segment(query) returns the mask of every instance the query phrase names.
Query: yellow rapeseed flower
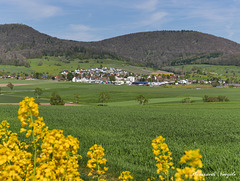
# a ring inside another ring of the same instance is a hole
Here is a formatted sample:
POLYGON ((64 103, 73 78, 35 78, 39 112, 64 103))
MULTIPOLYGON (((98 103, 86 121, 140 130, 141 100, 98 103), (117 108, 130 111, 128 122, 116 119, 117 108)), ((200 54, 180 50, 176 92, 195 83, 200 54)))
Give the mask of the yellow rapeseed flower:
POLYGON ((159 174, 159 179, 162 180, 167 179, 169 174, 169 169, 172 168, 173 170, 173 162, 171 162, 172 159, 171 154, 173 153, 169 152, 169 149, 166 143, 164 143, 165 140, 166 139, 161 136, 159 136, 152 141, 153 153, 155 156, 155 161, 157 162, 156 167, 157 165, 157 174, 159 174))
POLYGON ((102 168, 101 165, 106 165, 107 160, 104 158, 103 158, 105 154, 104 153, 104 148, 100 145, 95 144, 95 145, 91 147, 87 153, 87 157, 91 158, 88 161, 87 166, 90 170, 88 176, 92 176, 90 177, 94 178, 96 177, 99 178, 106 173, 105 172, 109 169, 106 167, 102 168))
POLYGON ((199 149, 195 150, 193 150, 185 151, 185 154, 181 159, 179 163, 187 163, 189 166, 202 168, 202 166, 203 166, 201 161, 202 155, 199 154, 199 149))
POLYGON ((21 122, 22 128, 20 129, 20 133, 26 132, 26 138, 30 137, 32 135, 32 144, 28 144, 19 141, 16 134, 8 130, 9 124, 4 120, 0 125, 0 180, 15 180, 22 181, 39 180, 43 181, 54 180, 66 180, 83 181, 80 177, 78 161, 81 157, 78 153, 79 147, 79 141, 70 135, 66 137, 63 135, 63 131, 59 130, 54 130, 50 131, 43 121, 43 117, 38 117, 39 113, 38 108, 38 104, 34 103, 34 98, 27 97, 19 103, 20 107, 18 111, 18 117, 21 122), (33 153, 27 151, 28 147, 32 146, 33 153))
POLYGON ((183 156, 182 156, 179 163, 185 164, 188 165, 188 166, 182 169, 177 168, 177 172, 175 175, 175 180, 177 181, 181 181, 185 179, 191 179, 197 181, 204 181, 205 179, 203 173, 202 175, 202 170, 196 168, 202 168, 202 160, 201 162, 202 155, 199 154, 199 149, 195 150, 191 150, 183 152, 186 154, 183 156), (189 166, 191 167, 188 167, 189 166))
POLYGON ((155 177, 151 177, 147 179, 147 181, 151 181, 155 180, 155 177))
POLYGON ((123 171, 118 178, 119 179, 123 181, 127 181, 131 179, 132 181, 133 177, 134 176, 132 176, 130 171, 123 171))

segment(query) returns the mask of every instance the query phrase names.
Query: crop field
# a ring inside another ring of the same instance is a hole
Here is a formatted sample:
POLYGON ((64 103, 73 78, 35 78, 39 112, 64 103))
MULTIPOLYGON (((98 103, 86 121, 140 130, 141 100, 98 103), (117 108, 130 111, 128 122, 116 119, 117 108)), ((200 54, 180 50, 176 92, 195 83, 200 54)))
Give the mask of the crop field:
POLYGON ((192 87, 183 86, 167 87, 158 87, 136 86, 127 86, 129 85, 117 86, 113 85, 73 83, 69 82, 58 82, 45 80, 37 81, 22 81, 0 80, 0 86, 9 83, 7 82, 12 82, 14 86, 13 90, 5 86, 1 87, 0 103, 6 103, 11 102, 15 103, 18 102, 27 96, 34 97, 34 92, 35 88, 39 87, 43 90, 43 94, 41 95, 40 102, 49 102, 51 95, 55 91, 63 98, 66 103, 74 102, 74 95, 78 94, 79 98, 80 104, 89 105, 98 105, 99 92, 106 92, 110 95, 109 105, 118 105, 119 102, 122 105, 128 105, 129 103, 132 105, 138 105, 135 97, 141 94, 149 99, 149 104, 158 104, 172 102, 179 103, 183 99, 187 97, 191 97, 194 101, 198 102, 202 102, 202 98, 204 95, 213 96, 223 95, 228 97, 230 100, 230 102, 240 102, 240 93, 239 88, 215 88, 197 85, 193 85, 192 87), (196 89, 196 87, 201 87, 200 89, 196 89), (17 85, 22 84, 24 85, 17 85))
POLYGON ((184 70, 188 72, 191 72, 192 68, 198 68, 202 70, 202 71, 209 72, 213 72, 224 75, 229 76, 240 76, 240 67, 238 66, 232 66, 220 65, 216 65, 200 64, 194 64, 190 65, 176 66, 172 66, 173 68, 177 68, 181 70, 184 70))
POLYGON ((135 73, 146 74, 153 71, 153 69, 149 68, 142 67, 129 65, 129 63, 125 61, 122 61, 110 59, 86 59, 82 60, 78 59, 74 59, 68 62, 63 62, 61 57, 48 57, 44 58, 40 58, 30 59, 28 60, 30 65, 30 67, 28 68, 23 66, 5 65, 0 65, 0 71, 3 72, 18 73, 16 74, 26 73, 28 74, 36 72, 52 75, 50 74, 58 75, 61 71, 66 70, 73 71, 78 68, 86 69, 90 68, 94 68, 102 66, 105 67, 111 67, 120 68, 127 71, 135 73), (42 63, 40 67, 39 62, 43 62, 42 63))
MULTIPOLYGON (((108 161, 109 171, 113 176, 119 175, 121 171, 128 170, 132 172, 137 180, 144 180, 151 175, 154 176, 156 171, 154 157, 152 153, 151 141, 156 137, 161 135, 165 138, 170 150, 173 154, 174 165, 178 165, 179 160, 185 150, 195 149, 199 148, 200 152, 203 156, 203 173, 212 173, 216 172, 218 176, 206 178, 209 180, 224 180, 227 178, 219 175, 222 173, 235 173, 239 176, 240 170, 239 166, 240 162, 240 147, 239 143, 240 139, 239 133, 240 127, 240 116, 239 114, 240 104, 236 103, 182 104, 176 104, 137 106, 114 107, 106 106, 102 107, 96 106, 74 107, 48 106, 40 106, 40 116, 43 116, 46 123, 50 129, 63 129, 65 136, 69 134, 77 137, 80 142, 80 153, 83 157, 80 165, 85 166, 87 161, 86 153, 91 146, 95 144, 101 144, 106 151, 106 157, 108 161)), ((17 118, 17 114, 18 106, 0 105, 1 114, 0 118, 8 120, 17 133, 20 128, 20 122, 17 118)), ((228 179, 235 180, 236 176, 228 179)))
MULTIPOLYGON (((178 167, 178 163, 185 150, 200 149, 200 153, 203 157, 203 173, 209 174, 216 173, 215 176, 206 177, 206 180, 212 180, 216 181, 227 180, 223 174, 236 174, 236 176, 229 176, 228 180, 238 180, 240 172, 240 117, 239 113, 240 107, 240 91, 236 88, 229 89, 204 87, 200 89, 190 88, 175 88, 132 86, 121 86, 90 84, 86 84, 46 81, 29 82, 25 81, 15 82, 29 85, 14 86, 12 91, 7 87, 1 87, 0 103, 9 102, 19 102, 26 96, 34 96, 34 89, 39 86, 44 92, 41 97, 40 102, 49 102, 52 91, 56 90, 66 102, 73 102, 73 95, 77 93, 80 97, 80 104, 88 105, 76 107, 72 106, 68 107, 64 106, 46 106, 40 105, 40 116, 43 116, 45 122, 50 129, 59 129, 63 130, 65 135, 71 135, 77 138, 80 142, 80 153, 84 158, 80 161, 81 169, 86 169, 87 157, 86 155, 89 148, 95 144, 102 145, 105 150, 107 162, 109 169, 108 173, 113 177, 117 177, 122 171, 127 170, 131 171, 134 175, 135 180, 140 181, 145 180, 151 176, 156 176, 156 169, 154 157, 152 150, 151 141, 158 136, 163 136, 172 154, 174 165, 178 167), (202 98, 205 94, 211 96, 226 95, 230 100, 230 102, 216 103, 203 103, 202 98), (104 91, 109 93, 110 99, 106 106, 98 106, 98 97, 99 93, 104 91), (149 99, 149 104, 142 106, 135 100, 140 93, 149 99), (181 100, 186 97, 189 97, 196 102, 183 104, 181 100)), ((12 105, 0 105, 0 120, 9 120, 11 129, 23 137, 19 132, 21 124, 17 117, 18 106, 12 105)), ((83 175, 84 180, 88 180, 84 173, 83 175)))

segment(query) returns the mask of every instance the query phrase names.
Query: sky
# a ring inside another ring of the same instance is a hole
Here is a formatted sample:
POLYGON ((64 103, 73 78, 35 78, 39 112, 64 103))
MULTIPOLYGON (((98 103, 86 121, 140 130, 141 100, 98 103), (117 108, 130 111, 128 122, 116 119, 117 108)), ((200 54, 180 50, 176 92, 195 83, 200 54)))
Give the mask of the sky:
POLYGON ((0 0, 0 24, 10 24, 15 23, 27 25, 42 33, 55 37, 63 39, 82 41, 97 41, 131 33, 150 31, 173 30, 192 30, 217 36, 229 39, 240 44, 240 0, 0 0))

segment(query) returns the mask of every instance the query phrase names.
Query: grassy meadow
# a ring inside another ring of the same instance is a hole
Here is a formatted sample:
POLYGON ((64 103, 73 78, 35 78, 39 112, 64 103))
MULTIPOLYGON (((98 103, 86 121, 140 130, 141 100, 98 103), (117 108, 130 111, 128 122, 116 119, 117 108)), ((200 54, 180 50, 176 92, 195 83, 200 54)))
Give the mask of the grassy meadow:
POLYGON ((128 62, 124 61, 117 60, 111 59, 88 59, 84 60, 74 59, 68 62, 63 62, 61 57, 45 57, 47 58, 42 58, 28 59, 30 66, 29 68, 23 66, 5 65, 0 65, 0 72, 4 72, 17 73, 19 74, 24 73, 30 74, 35 72, 39 72, 45 74, 53 75, 57 75, 64 70, 73 71, 78 68, 86 69, 90 68, 94 68, 102 66, 105 67, 111 67, 120 68, 127 71, 135 73, 144 74, 146 74, 153 71, 153 69, 149 68, 130 65, 128 62), (39 62, 43 62, 41 66, 39 66, 39 62))
POLYGON ((51 95, 55 91, 63 98, 66 103, 74 103, 74 95, 78 93, 79 97, 80 103, 86 105, 97 105, 100 92, 107 92, 110 97, 109 105, 129 105, 129 103, 132 105, 138 105, 138 101, 135 101, 136 97, 141 94, 149 99, 149 104, 158 104, 171 102, 174 103, 179 103, 183 98, 190 97, 197 102, 202 102, 202 98, 204 95, 213 96, 223 95, 228 97, 231 102, 240 102, 240 93, 239 88, 213 88, 209 86, 194 85, 186 86, 174 86, 158 87, 136 86, 123 85, 121 86, 112 85, 96 84, 80 83, 64 82, 60 82, 49 80, 39 80, 35 81, 21 80, 14 80, 4 79, 0 80, 0 84, 6 84, 9 82, 13 83, 14 87, 13 90, 5 86, 1 87, 0 103, 18 102, 27 96, 34 97, 34 92, 35 88, 39 87, 43 90, 43 94, 41 95, 40 102, 49 102, 51 95), (196 89, 196 87, 201 87, 200 89, 196 89), (16 85, 18 84, 26 84, 24 85, 16 85))
MULTIPOLYGON (((240 76, 240 67, 238 66, 228 65, 230 66, 224 65, 219 65, 201 64, 192 64, 190 65, 186 65, 172 66, 172 68, 177 68, 175 69, 183 70, 187 72, 191 72, 193 68, 197 68, 201 70, 201 71, 208 72, 216 73, 220 75, 229 76, 240 76)), ((168 68, 170 67, 166 67, 164 68, 168 68)))
MULTIPOLYGON (((53 91, 57 91, 60 96, 68 103, 74 102, 74 94, 79 94, 80 103, 87 106, 46 106, 40 105, 40 116, 43 116, 45 122, 50 129, 63 129, 65 135, 72 135, 80 140, 80 154, 84 157, 80 162, 84 174, 87 161, 86 154, 89 148, 96 143, 102 145, 105 150, 110 175, 117 177, 121 171, 127 170, 131 171, 134 175, 135 180, 140 181, 145 180, 151 176, 156 176, 156 169, 154 157, 152 153, 151 141, 158 136, 163 136, 165 138, 173 157, 174 166, 179 167, 178 163, 185 150, 195 149, 199 148, 202 155, 203 167, 203 173, 209 174, 216 173, 216 176, 212 176, 206 177, 206 180, 213 180, 217 181, 226 180, 237 180, 240 176, 240 147, 239 143, 240 139, 240 117, 239 113, 240 107, 240 89, 236 88, 221 88, 203 87, 197 90, 194 86, 158 87, 101 85, 99 84, 85 84, 65 82, 43 81, 12 81, 13 84, 20 83, 28 85, 14 86, 12 92, 7 86, 1 87, 0 103, 10 102, 15 103, 20 101, 26 96, 34 96, 34 88, 39 87, 45 92, 41 95, 40 102, 48 102, 53 91), (214 96, 223 95, 229 98, 231 102, 205 103, 201 102, 204 95, 214 96), (98 106, 98 97, 100 92, 109 92, 110 99, 106 106, 98 106), (140 93, 149 99, 149 103, 143 106, 139 105, 135 99, 140 93), (182 99, 189 96, 195 103, 180 103, 182 99), (236 176, 231 176, 227 178, 222 174, 230 174, 235 172, 236 176)), ((19 132, 20 126, 20 122, 17 118, 17 114, 18 106, 12 105, 0 105, 0 120, 8 120, 13 131, 19 132)), ((83 174, 84 181, 89 179, 83 174)), ((8 83, 5 81, 0 81, 0 83, 8 83)))

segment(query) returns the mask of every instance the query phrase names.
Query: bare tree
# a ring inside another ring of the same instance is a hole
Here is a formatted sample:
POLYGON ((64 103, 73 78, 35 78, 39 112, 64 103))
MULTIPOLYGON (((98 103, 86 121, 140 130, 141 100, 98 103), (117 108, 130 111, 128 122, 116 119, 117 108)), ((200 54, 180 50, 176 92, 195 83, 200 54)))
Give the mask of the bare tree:
POLYGON ((9 82, 7 85, 7 88, 8 86, 11 90, 12 92, 14 85, 13 84, 9 82))

